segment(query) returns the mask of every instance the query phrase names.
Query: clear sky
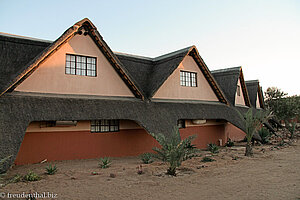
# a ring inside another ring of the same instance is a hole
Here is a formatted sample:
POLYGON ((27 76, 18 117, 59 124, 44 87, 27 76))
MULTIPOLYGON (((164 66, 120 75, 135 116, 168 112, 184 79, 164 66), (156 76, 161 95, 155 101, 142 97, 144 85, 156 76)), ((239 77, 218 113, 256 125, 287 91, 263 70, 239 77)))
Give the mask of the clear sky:
POLYGON ((33 37, 50 40, 55 40, 68 28, 81 19, 88 17, 96 26, 98 30, 112 50, 116 51, 152 57, 157 56, 189 46, 195 45, 210 70, 231 67, 242 66, 245 80, 259 79, 264 91, 267 87, 275 86, 292 95, 300 94, 300 0, 184 0, 180 1, 174 0, 100 0, 96 1, 82 0, 51 0, 47 1, 35 0, 0 0, 0 32, 33 37))

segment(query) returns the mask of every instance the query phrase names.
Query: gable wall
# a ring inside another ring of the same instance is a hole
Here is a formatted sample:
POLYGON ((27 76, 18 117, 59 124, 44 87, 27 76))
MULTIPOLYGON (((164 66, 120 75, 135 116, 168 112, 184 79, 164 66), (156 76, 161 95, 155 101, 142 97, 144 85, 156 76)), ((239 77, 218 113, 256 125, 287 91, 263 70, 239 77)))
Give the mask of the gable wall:
POLYGON ((258 91, 257 93, 256 102, 256 108, 261 108, 261 104, 260 106, 258 91))
POLYGON ((81 35, 76 35, 53 54, 43 63, 26 79, 15 89, 17 91, 47 93, 68 94, 84 94, 91 95, 114 96, 126 96, 135 97, 130 90, 117 73, 90 37, 81 35), (97 57, 97 76, 95 77, 84 76, 65 74, 66 53, 82 55, 86 56, 97 57))
POLYGON ((246 106, 244 99, 243 91, 241 86, 240 77, 238 80, 238 84, 236 84, 240 86, 240 94, 242 95, 238 96, 237 93, 237 92, 236 90, 235 101, 236 106, 237 105, 241 105, 246 106))
POLYGON ((206 79, 192 57, 190 56, 186 56, 177 69, 173 72, 159 89, 153 97, 153 98, 168 99, 183 99, 198 100, 215 101, 219 101, 206 79), (180 86, 180 70, 188 71, 197 73, 197 87, 192 87, 180 86))

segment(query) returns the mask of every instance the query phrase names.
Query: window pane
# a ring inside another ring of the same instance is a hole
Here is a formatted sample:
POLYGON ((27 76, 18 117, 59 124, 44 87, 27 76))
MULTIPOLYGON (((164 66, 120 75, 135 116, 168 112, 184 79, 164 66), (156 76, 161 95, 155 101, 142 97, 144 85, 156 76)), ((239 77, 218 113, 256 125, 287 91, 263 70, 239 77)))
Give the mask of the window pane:
POLYGON ((67 54, 66 57, 66 61, 70 61, 71 60, 71 56, 67 54))
POLYGON ((70 68, 66 68, 66 74, 70 74, 71 72, 70 68))

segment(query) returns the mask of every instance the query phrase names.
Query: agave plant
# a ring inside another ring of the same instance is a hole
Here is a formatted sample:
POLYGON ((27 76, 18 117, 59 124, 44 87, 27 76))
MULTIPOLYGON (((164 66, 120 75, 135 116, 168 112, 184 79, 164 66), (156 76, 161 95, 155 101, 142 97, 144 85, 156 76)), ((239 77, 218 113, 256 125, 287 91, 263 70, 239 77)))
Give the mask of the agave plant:
POLYGON ((165 162, 169 162, 169 167, 167 171, 167 174, 171 175, 176 176, 176 168, 178 168, 184 160, 188 159, 194 156, 195 156, 198 151, 199 150, 195 148, 195 146, 191 144, 192 140, 195 139, 196 135, 190 136, 187 138, 182 140, 180 136, 179 128, 175 127, 171 134, 168 137, 162 134, 152 134, 152 135, 157 141, 161 146, 161 148, 154 147, 153 150, 158 154, 154 154, 155 157, 165 162))
POLYGON ((106 168, 110 167, 111 163, 111 160, 107 157, 103 157, 105 158, 100 158, 100 161, 99 166, 104 169, 105 168, 106 168))

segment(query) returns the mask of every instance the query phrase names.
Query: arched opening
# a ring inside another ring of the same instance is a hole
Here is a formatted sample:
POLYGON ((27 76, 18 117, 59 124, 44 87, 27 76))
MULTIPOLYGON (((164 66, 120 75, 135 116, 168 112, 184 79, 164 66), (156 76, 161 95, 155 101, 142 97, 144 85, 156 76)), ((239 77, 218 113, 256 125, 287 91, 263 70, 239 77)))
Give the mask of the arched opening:
POLYGON ((104 120, 69 121, 39 121, 31 122, 27 128, 26 132, 15 162, 17 165, 33 163, 38 163, 44 160, 50 161, 59 160, 88 159, 91 158, 108 157, 136 156, 146 152, 150 152, 154 146, 158 146, 158 144, 148 132, 133 120, 104 120))

